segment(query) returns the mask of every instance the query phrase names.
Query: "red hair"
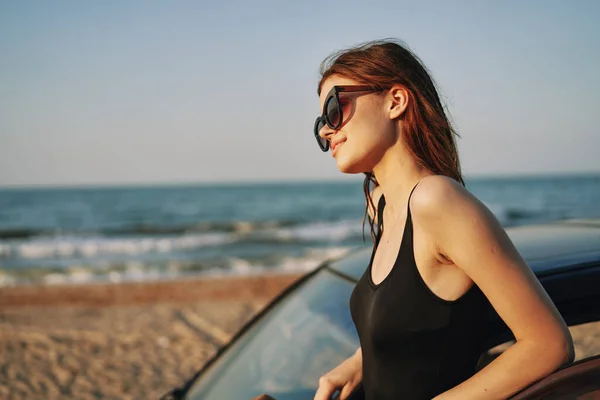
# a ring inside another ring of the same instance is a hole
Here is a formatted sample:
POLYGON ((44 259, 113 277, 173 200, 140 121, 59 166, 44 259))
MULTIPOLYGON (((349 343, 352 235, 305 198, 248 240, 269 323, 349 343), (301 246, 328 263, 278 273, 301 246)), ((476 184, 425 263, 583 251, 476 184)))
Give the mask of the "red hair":
MULTIPOLYGON (((320 73, 321 77, 318 87, 319 95, 325 80, 331 76, 336 75, 355 80, 360 83, 374 86, 384 90, 396 85, 404 86, 408 94, 408 106, 402 117, 403 121, 402 135, 418 164, 436 174, 447 176, 464 185, 455 138, 458 135, 452 127, 441 102, 434 82, 424 65, 417 56, 396 40, 387 39, 364 43, 354 47, 336 52, 327 57, 321 64, 320 73)), ((367 203, 365 208, 364 225, 369 207, 375 208, 369 192, 379 184, 372 172, 365 172, 363 187, 367 203)), ((375 237, 374 221, 370 220, 370 230, 373 241, 375 237)))

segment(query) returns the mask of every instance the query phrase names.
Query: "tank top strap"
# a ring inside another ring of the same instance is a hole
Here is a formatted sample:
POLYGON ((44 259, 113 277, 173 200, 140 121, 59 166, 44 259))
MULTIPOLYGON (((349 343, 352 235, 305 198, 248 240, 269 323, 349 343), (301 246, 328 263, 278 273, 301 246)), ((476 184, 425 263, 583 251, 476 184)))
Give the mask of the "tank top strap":
MULTIPOLYGON (((378 229, 376 239, 376 244, 378 244, 383 230, 383 211, 385 207, 386 203, 384 195, 382 194, 378 202, 377 209, 377 221, 378 229)), ((418 185, 422 181, 418 181, 411 190, 407 203, 407 218, 405 226, 405 231, 408 223, 412 224, 410 212, 410 200, 414 191, 418 185)))
POLYGON ((383 194, 382 194, 379 199, 377 209, 377 223, 379 227, 381 227, 383 223, 383 210, 385 206, 385 199, 383 194))
POLYGON ((408 198, 407 205, 407 219, 409 215, 410 217, 410 200, 414 191, 421 181, 419 180, 414 186, 411 191, 408 198))
POLYGON ((379 199, 377 207, 377 226, 376 245, 378 245, 381 238, 383 226, 383 210, 385 206, 385 199, 383 195, 384 194, 382 194, 379 199))

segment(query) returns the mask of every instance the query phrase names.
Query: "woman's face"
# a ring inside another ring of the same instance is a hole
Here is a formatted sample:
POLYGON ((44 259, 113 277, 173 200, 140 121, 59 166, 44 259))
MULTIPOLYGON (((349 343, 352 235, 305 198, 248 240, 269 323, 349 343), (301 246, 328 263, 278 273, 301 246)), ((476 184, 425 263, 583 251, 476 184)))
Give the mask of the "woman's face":
MULTIPOLYGON (((373 168, 381 159, 388 148, 394 144, 395 140, 394 124, 385 109, 385 93, 369 92, 341 92, 339 95, 343 118, 341 126, 335 130, 326 125, 320 130, 320 136, 328 140, 332 155, 336 160, 338 168, 341 172, 348 173, 372 172, 373 168)), ((359 85, 360 83, 350 79, 334 75, 324 81, 320 96, 320 109, 322 109, 328 95, 334 86, 359 85)))

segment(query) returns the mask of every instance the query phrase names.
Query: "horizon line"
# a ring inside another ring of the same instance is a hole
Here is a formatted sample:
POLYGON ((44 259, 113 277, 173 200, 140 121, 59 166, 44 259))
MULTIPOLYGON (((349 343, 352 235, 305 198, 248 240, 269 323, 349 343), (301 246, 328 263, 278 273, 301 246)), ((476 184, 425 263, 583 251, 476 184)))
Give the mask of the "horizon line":
MULTIPOLYGON (((229 180, 213 181, 209 180, 199 181, 164 181, 146 182, 142 181, 132 182, 121 182, 77 183, 68 184, 64 183, 32 184, 16 184, 0 185, 0 190, 23 189, 77 189, 142 188, 171 187, 198 186, 240 186, 263 185, 277 185, 311 183, 348 183, 355 179, 360 180, 354 177, 343 177, 341 178, 279 178, 268 180, 257 180, 253 179, 245 180, 229 180)), ((489 180, 545 178, 576 177, 585 177, 600 176, 600 171, 584 171, 562 172, 553 171, 554 172, 521 173, 475 174, 462 174, 465 180, 489 180)))

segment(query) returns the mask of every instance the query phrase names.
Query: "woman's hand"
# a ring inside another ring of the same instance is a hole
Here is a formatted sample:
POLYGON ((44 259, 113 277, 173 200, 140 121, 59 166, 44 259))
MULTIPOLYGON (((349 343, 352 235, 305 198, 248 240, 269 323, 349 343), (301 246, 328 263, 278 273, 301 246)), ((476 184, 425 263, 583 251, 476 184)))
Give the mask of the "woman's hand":
POLYGON ((324 375, 319 380, 319 386, 315 395, 314 400, 330 400, 333 394, 338 390, 340 390, 339 400, 346 400, 352 392, 358 387, 362 380, 362 353, 360 348, 354 355, 344 361, 339 365, 324 375))

